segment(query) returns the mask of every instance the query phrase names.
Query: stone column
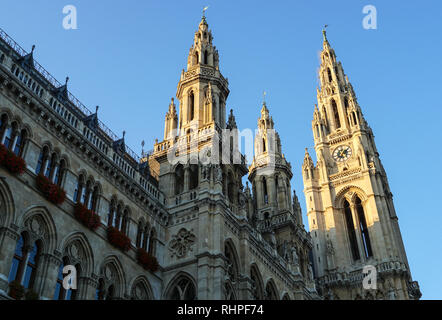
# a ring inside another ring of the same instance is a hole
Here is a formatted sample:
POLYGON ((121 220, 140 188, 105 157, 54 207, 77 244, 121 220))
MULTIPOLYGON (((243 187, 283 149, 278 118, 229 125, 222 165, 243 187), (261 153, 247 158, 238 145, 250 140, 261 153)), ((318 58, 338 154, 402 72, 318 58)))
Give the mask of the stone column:
POLYGON ((273 176, 268 176, 266 180, 267 186, 268 195, 269 199, 269 205, 271 206, 275 206, 276 204, 276 198, 275 177, 273 176))
POLYGON ((52 300, 54 295, 60 266, 62 262, 60 258, 54 255, 50 254, 42 254, 39 259, 39 264, 38 268, 34 286, 34 290, 40 294, 42 300, 52 300), (40 290, 37 289, 40 288, 40 290))
POLYGON ((78 288, 79 291, 78 291, 76 299, 79 300, 95 300, 96 290, 97 290, 98 282, 94 279, 93 275, 92 277, 88 277, 84 276, 86 277, 79 277, 77 284, 78 288))
POLYGON ((186 192, 189 191, 190 173, 190 168, 187 164, 184 169, 184 190, 182 191, 186 192))
POLYGON ((18 239, 19 239, 19 234, 8 228, 4 227, 0 229, 0 290, 8 291, 8 278, 11 265, 18 239))

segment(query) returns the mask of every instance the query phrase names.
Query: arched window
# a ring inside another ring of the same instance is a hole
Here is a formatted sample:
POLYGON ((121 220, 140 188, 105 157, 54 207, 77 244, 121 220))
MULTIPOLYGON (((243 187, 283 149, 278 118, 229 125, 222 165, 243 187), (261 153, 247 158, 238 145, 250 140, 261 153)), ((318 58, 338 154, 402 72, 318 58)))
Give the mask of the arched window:
POLYGON ((332 74, 330 68, 327 68, 328 79, 330 83, 331 81, 332 83, 333 78, 332 80, 332 74))
POLYGON ((173 287, 168 296, 169 301, 170 300, 195 300, 196 298, 196 292, 195 287, 192 281, 186 277, 181 277, 177 282, 175 286, 173 287))
POLYGON ((87 207, 88 209, 96 212, 98 204, 99 192, 99 188, 100 187, 96 186, 92 189, 94 190, 89 194, 88 199, 87 207))
POLYGON ((189 95, 189 121, 191 121, 195 118, 194 117, 195 109, 194 111, 195 105, 195 99, 193 91, 191 91, 189 95))
POLYGON ((18 156, 22 156, 24 144, 27 136, 27 134, 26 130, 23 130, 19 132, 15 138, 15 144, 13 147, 13 152, 18 156))
POLYGON ((360 259, 359 250, 357 242, 355 229, 351 210, 350 205, 347 200, 344 203, 344 212, 347 230, 348 234, 349 242, 353 260, 356 261, 360 259))
POLYGON ((204 64, 208 65, 208 55, 209 55, 207 50, 205 50, 204 53, 204 64))
POLYGON ((95 299, 98 300, 105 300, 105 284, 103 278, 100 278, 98 282, 97 291, 96 289, 95 299))
POLYGON ((180 164, 176 167, 175 172, 175 195, 181 194, 183 192, 184 186, 184 170, 182 165, 180 164))
POLYGON ((17 129, 17 123, 15 122, 14 121, 11 125, 6 127, 6 130, 3 137, 3 141, 2 142, 5 147, 10 150, 13 146, 13 141, 15 132, 17 129))
POLYGON ((30 253, 29 254, 26 266, 26 269, 24 274, 23 285, 26 288, 33 288, 34 283, 38 265, 38 263, 41 251, 41 246, 40 241, 36 241, 38 242, 35 242, 30 253))
POLYGON ((263 186, 263 192, 264 200, 264 204, 268 204, 269 203, 268 194, 267 185, 267 181, 265 177, 264 176, 262 180, 263 186))
POLYGON ((197 65, 199 62, 199 54, 197 50, 194 54, 194 65, 197 65))
POLYGON ((359 224, 360 229, 362 238, 362 242, 365 255, 365 259, 373 256, 371 244, 369 234, 366 221, 363 207, 361 201, 359 197, 357 197, 355 201, 355 205, 358 216, 359 224))
POLYGON ((263 300, 264 296, 263 291, 263 287, 259 273, 259 272, 255 266, 252 266, 250 275, 252 286, 252 298, 255 300, 263 300))
POLYGON ((53 177, 53 183, 59 186, 63 185, 62 184, 62 180, 64 176, 66 169, 66 161, 63 159, 61 159, 59 163, 56 165, 55 165, 53 177))
POLYGON ((3 64, 5 57, 5 56, 3 53, 0 58, 0 63, 3 64))
MULTIPOLYGON (((64 280, 63 270, 65 266, 70 264, 68 258, 64 257, 60 266, 59 269, 56 285, 54 296, 53 300, 74 300, 76 299, 76 295, 78 291, 78 287, 76 290, 70 289, 66 290, 63 285, 63 278, 64 280)), ((75 266, 77 274, 76 272, 77 279, 79 278, 80 274, 80 267, 81 266, 77 265, 75 266)))
POLYGON ((278 300, 278 298, 276 290, 273 284, 269 281, 267 284, 265 291, 265 299, 268 300, 278 300))
POLYGON ((153 227, 150 233, 149 240, 148 252, 153 256, 155 256, 156 252, 156 232, 154 228, 153 227))
POLYGON ((17 281, 21 282, 22 275, 24 270, 26 256, 25 247, 25 239, 23 235, 21 235, 17 243, 14 254, 10 271, 9 273, 8 282, 17 281))
POLYGON ((38 174, 43 173, 44 169, 44 166, 49 155, 49 149, 46 145, 40 153, 37 164, 35 172, 38 174))
POLYGON ((121 223, 120 232, 121 230, 124 234, 128 234, 129 215, 129 211, 126 207, 123 212, 122 219, 121 218, 121 223))
POLYGON ((142 221, 141 220, 138 224, 137 235, 136 241, 136 245, 138 248, 142 248, 143 241, 144 225, 142 221))
POLYGON ((338 110, 337 105, 334 99, 332 99, 331 102, 331 104, 334 116, 335 121, 335 125, 336 129, 340 128, 341 126, 339 114, 338 110))
POLYGON ((199 181, 199 169, 198 165, 194 164, 191 164, 189 170, 190 170, 189 179, 189 186, 190 190, 195 189, 198 187, 199 181))
POLYGON ((263 152, 266 152, 266 141, 264 137, 262 140, 262 148, 263 152))
POLYGON ((116 212, 116 203, 115 199, 112 199, 109 207, 108 222, 108 226, 111 227, 115 226, 116 212))

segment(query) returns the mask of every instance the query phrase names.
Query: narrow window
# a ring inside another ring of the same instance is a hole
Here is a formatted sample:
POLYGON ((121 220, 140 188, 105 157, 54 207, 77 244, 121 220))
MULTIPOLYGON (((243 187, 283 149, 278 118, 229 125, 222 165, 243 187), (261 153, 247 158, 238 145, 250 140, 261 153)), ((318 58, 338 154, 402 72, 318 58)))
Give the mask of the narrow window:
POLYGON ((332 80, 332 74, 330 68, 327 68, 329 82, 332 82, 333 78, 332 80))
POLYGON ((208 52, 209 51, 205 50, 204 55, 204 64, 208 65, 208 52))
POLYGON ((192 91, 189 96, 189 119, 191 122, 194 118, 194 104, 195 100, 194 98, 194 94, 192 91))
POLYGON ((334 99, 331 100, 331 101, 333 113, 334 115, 336 129, 340 128, 341 126, 339 115, 338 109, 336 103, 334 99))
POLYGON ((22 235, 18 241, 16 246, 15 251, 12 262, 11 268, 9 273, 8 282, 16 281, 21 282, 21 278, 24 267, 25 259, 26 254, 24 248, 25 241, 23 235, 22 235))
POLYGON ((352 257, 354 261, 356 261, 360 259, 359 251, 357 243, 356 235, 355 230, 352 214, 349 203, 345 200, 344 207, 344 211, 347 229, 352 257))
POLYGON ((267 187, 266 178, 263 178, 263 186, 264 200, 264 204, 268 204, 268 192, 267 187))
POLYGON ((30 252, 27 263, 25 273, 24 272, 23 286, 26 288, 33 288, 35 278, 37 269, 40 252, 40 245, 38 241, 34 244, 34 245, 31 252, 30 252))
POLYGON ((357 197, 355 203, 359 221, 359 226, 361 231, 362 241, 364 249, 365 257, 368 258, 373 256, 369 233, 367 226, 363 207, 360 199, 358 198, 357 197))

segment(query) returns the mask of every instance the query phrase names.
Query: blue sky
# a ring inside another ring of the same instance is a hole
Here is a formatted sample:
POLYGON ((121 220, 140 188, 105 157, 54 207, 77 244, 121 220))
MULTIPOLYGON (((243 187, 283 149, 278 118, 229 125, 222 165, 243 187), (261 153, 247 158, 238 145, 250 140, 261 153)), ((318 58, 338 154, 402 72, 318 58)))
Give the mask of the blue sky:
POLYGON ((229 80, 231 93, 226 108, 233 108, 239 128, 255 128, 262 101, 262 91, 267 90, 267 103, 281 137, 285 155, 291 161, 294 173, 293 184, 305 209, 301 168, 305 147, 313 148, 311 121, 316 97, 318 54, 322 47, 322 26, 328 23, 328 38, 352 83, 365 116, 374 132, 378 149, 388 175, 413 276, 420 284, 424 299, 442 299, 440 270, 442 266, 441 243, 442 208, 437 201, 441 196, 441 137, 442 104, 439 95, 442 80, 441 38, 442 3, 438 1, 376 1, 372 0, 310 1, 242 1, 219 0, 167 1, 42 0, 37 1, 10 0, 3 1, 0 13, 0 26, 27 50, 36 45, 35 58, 61 82, 69 75, 71 92, 93 111, 95 105, 100 105, 99 117, 118 135, 126 129, 126 142, 137 152, 141 151, 140 141, 146 140, 146 149, 152 149, 155 138, 162 139, 165 113, 170 100, 175 94, 180 72, 186 66, 187 56, 204 6, 208 4, 207 18, 220 54, 220 69, 229 80), (78 10, 78 30, 66 30, 62 28, 63 6, 73 4, 78 10), (362 27, 364 5, 374 5, 377 9, 377 30, 367 30, 362 27))

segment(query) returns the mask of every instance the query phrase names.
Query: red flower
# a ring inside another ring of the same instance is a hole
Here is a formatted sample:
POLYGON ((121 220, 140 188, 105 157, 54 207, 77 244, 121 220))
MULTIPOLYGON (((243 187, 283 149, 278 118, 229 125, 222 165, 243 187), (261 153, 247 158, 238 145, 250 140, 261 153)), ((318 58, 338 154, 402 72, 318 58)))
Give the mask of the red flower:
POLYGON ((25 161, 21 157, 17 156, 3 145, 0 145, 0 163, 10 172, 14 174, 21 174, 24 172, 26 165, 25 161))
POLYGON ((77 220, 78 220, 87 227, 92 230, 96 230, 99 226, 101 222, 99 217, 96 213, 91 210, 87 209, 83 204, 79 203, 75 204, 75 209, 74 214, 77 220))
POLYGON ((131 241, 130 240, 124 233, 113 227, 109 227, 107 231, 107 236, 110 243, 124 251, 128 251, 130 248, 131 241))
POLYGON ((36 181, 37 187, 43 194, 46 199, 55 204, 58 205, 64 202, 66 197, 66 193, 63 189, 56 185, 51 182, 48 178, 41 174, 37 176, 36 181))
POLYGON ((142 248, 138 248, 137 253, 137 259, 140 264, 147 270, 150 270, 151 272, 155 272, 158 270, 159 266, 157 259, 145 250, 142 248))

